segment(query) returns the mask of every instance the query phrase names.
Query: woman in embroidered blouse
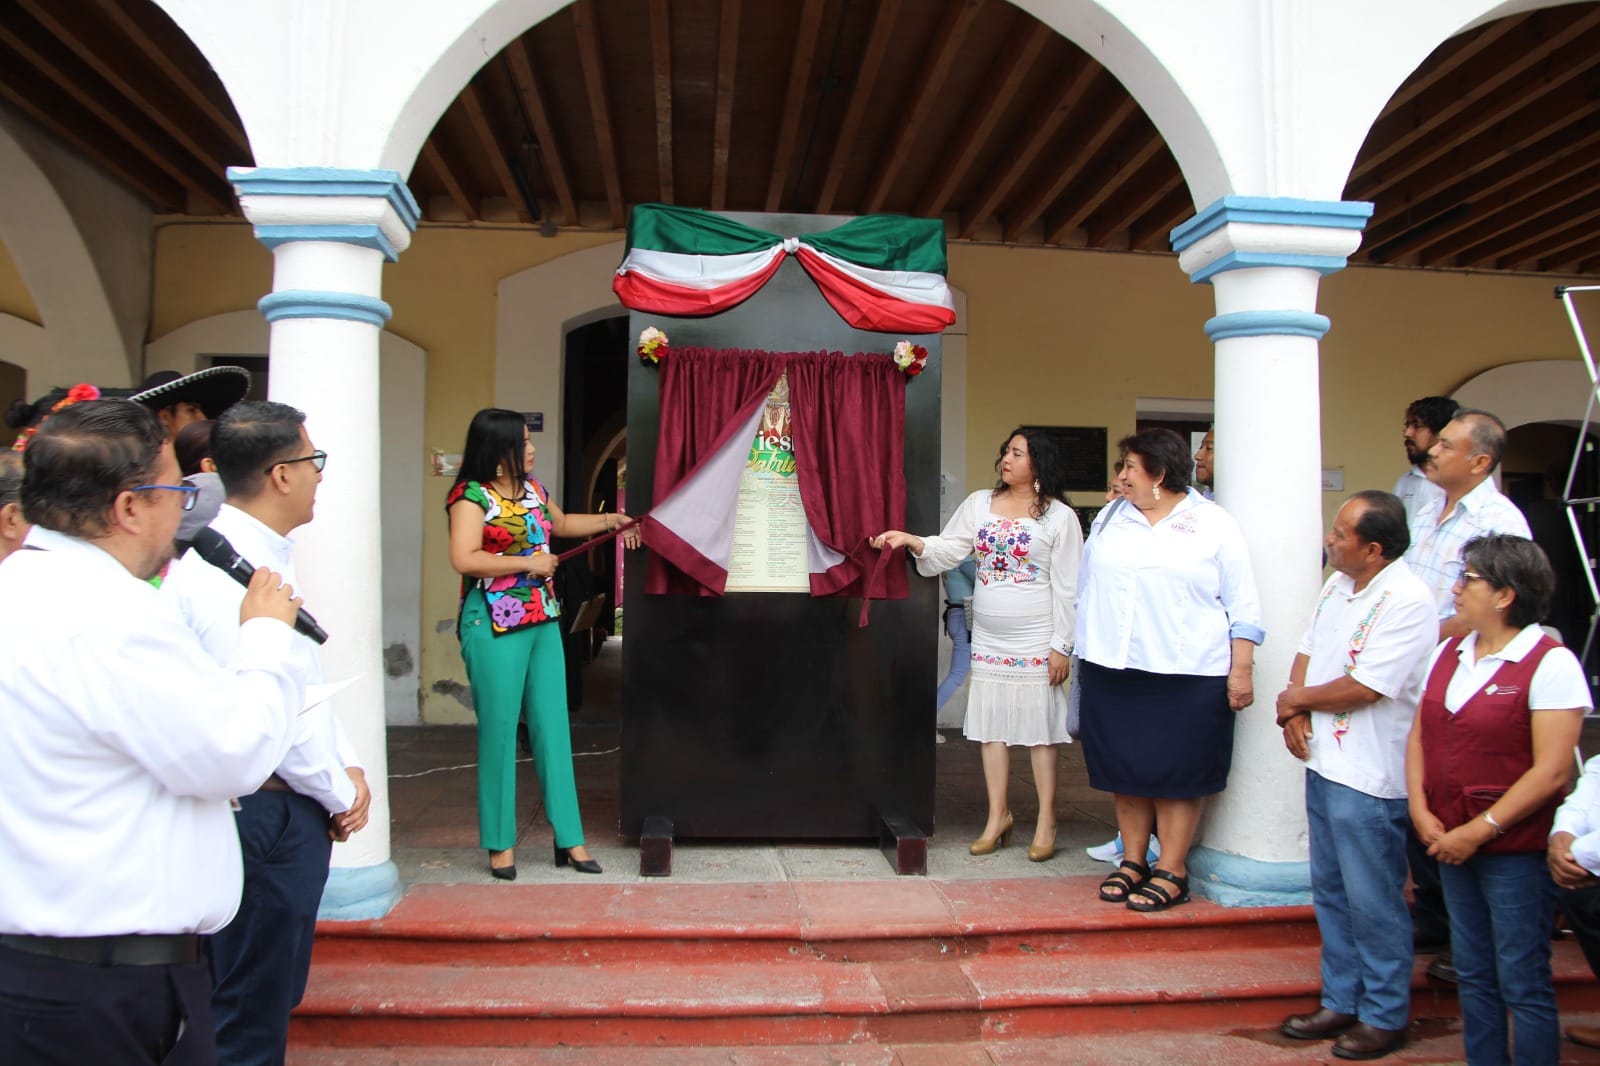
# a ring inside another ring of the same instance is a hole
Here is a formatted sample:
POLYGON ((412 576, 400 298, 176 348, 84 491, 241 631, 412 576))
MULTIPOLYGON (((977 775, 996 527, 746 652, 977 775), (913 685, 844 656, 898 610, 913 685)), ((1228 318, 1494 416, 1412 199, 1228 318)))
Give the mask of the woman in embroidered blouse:
POLYGON ((939 536, 925 538, 890 530, 873 539, 874 547, 909 548, 921 574, 931 576, 953 569, 975 552, 978 560, 971 642, 971 684, 963 734, 980 743, 989 810, 983 834, 968 850, 978 856, 1008 843, 1014 820, 1008 806, 1009 745, 1028 746, 1040 808, 1029 860, 1043 861, 1054 856, 1057 744, 1068 743, 1066 691, 1079 558, 1083 540, 1077 514, 1061 500, 1066 482, 1054 441, 1037 430, 1018 428, 1008 437, 995 464, 1000 479, 994 488, 972 494, 961 504, 939 536))
POLYGON ((1406 766, 1410 813, 1419 839, 1440 864, 1440 878, 1449 912, 1453 961, 1457 972, 1467 1061, 1472 1064, 1509 1062, 1507 1010, 1514 1020, 1514 1060, 1520 1064, 1559 1060, 1559 1028, 1552 980, 1550 938, 1555 909, 1555 889, 1545 856, 1556 808, 1567 786, 1584 713, 1593 705, 1581 665, 1573 653, 1543 633, 1540 624, 1553 596, 1555 577, 1543 550, 1526 538, 1496 534, 1466 541, 1453 591, 1457 617, 1472 630, 1464 637, 1447 639, 1435 650, 1408 743, 1406 766))
POLYGON ((1223 790, 1231 765, 1235 713, 1252 703, 1253 648, 1264 638, 1257 588, 1242 535, 1232 518, 1189 486, 1190 450, 1175 432, 1157 427, 1120 440, 1119 481, 1126 501, 1107 513, 1086 547, 1076 636, 1081 708, 1081 737, 1092 787, 1114 793, 1116 817, 1127 857, 1100 886, 1100 899, 1140 911, 1157 911, 1189 900, 1187 860, 1206 796, 1223 790), (1155 823, 1161 827, 1160 868, 1153 870, 1142 861, 1155 823))
POLYGON ((589 874, 602 872, 585 848, 572 764, 562 634, 556 621, 561 607, 550 582, 558 563, 550 547, 551 536, 590 537, 613 529, 626 517, 620 514, 566 515, 551 501, 544 486, 531 476, 535 452, 522 414, 508 410, 488 409, 478 412, 470 423, 460 471, 447 499, 450 561, 464 581, 458 633, 478 716, 478 795, 480 843, 489 853, 491 874, 503 880, 514 880, 516 726, 521 716, 527 720, 546 811, 554 832, 555 862, 589 874))

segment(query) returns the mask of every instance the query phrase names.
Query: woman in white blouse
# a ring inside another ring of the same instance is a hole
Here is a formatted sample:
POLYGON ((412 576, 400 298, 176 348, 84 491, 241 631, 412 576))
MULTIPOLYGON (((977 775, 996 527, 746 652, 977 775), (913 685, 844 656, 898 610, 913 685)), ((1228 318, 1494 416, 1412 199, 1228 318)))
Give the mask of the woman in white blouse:
POLYGON ((1117 821, 1128 858, 1101 885, 1099 898, 1140 911, 1160 910, 1188 901, 1187 858, 1206 797, 1224 789, 1231 764, 1235 713, 1252 703, 1253 651, 1263 638, 1259 600, 1243 537, 1231 516, 1190 488, 1191 457, 1183 439, 1168 429, 1148 429, 1120 441, 1119 479, 1125 500, 1091 538, 1085 557, 1076 635, 1081 705, 1081 737, 1092 787, 1114 793, 1117 821), (1155 823, 1161 828, 1160 869, 1131 858, 1144 855, 1155 823))
POLYGON ((973 553, 978 557, 971 644, 972 679, 964 728, 965 737, 980 742, 989 810, 984 832, 968 849, 974 855, 988 854, 1009 842, 1014 820, 1008 804, 1009 745, 1029 746, 1040 808, 1029 859, 1040 862, 1054 856, 1057 744, 1068 743, 1066 694, 1062 686, 1068 675, 1079 559, 1083 539, 1076 513, 1062 501, 1065 478, 1054 441, 1037 430, 1018 428, 1008 437, 995 464, 1000 479, 994 488, 972 494, 959 507, 939 536, 923 538, 897 530, 885 532, 873 540, 874 547, 909 548, 920 573, 930 576, 952 569, 973 553))

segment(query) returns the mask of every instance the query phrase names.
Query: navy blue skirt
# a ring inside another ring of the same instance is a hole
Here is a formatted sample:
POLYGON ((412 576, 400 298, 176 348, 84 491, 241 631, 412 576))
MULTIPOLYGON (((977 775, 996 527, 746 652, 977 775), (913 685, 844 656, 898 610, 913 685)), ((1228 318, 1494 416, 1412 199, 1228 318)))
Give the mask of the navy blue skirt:
POLYGON ((1091 786, 1098 790, 1139 797, 1177 799, 1210 796, 1224 789, 1232 762, 1235 714, 1227 703, 1226 677, 1160 674, 1128 669, 1109 669, 1081 659, 1078 664, 1081 701, 1081 739, 1091 786))

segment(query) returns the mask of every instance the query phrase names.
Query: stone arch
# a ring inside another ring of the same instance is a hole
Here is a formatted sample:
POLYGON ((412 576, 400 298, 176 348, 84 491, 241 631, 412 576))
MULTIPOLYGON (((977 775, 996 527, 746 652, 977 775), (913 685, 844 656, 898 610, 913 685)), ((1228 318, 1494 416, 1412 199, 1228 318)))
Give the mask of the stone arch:
POLYGON ((1503 421, 1508 429, 1532 423, 1546 422, 1578 425, 1582 422, 1589 397, 1594 394, 1594 387, 1582 363, 1576 359, 1510 362, 1487 370, 1462 383, 1451 395, 1460 405, 1491 411, 1503 421))

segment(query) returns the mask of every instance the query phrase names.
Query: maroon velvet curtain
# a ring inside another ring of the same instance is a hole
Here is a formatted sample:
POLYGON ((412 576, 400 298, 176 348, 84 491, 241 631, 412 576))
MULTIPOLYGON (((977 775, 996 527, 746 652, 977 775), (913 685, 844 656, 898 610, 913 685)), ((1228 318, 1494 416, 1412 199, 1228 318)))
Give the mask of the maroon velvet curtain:
POLYGON ((888 355, 805 353, 784 356, 788 375, 797 472, 806 517, 818 539, 847 559, 824 573, 811 575, 812 594, 898 599, 909 594, 905 565, 889 564, 890 554, 868 547, 867 539, 885 530, 905 527, 904 435, 906 378, 888 355))
MULTIPOLYGON (((664 500, 740 427, 739 414, 769 395, 783 368, 773 353, 746 350, 673 347, 660 365, 659 426, 653 485, 653 501, 664 500)), ((652 552, 647 572, 646 592, 710 595, 714 593, 652 552)), ((651 530, 647 519, 643 526, 647 542, 651 530)))

